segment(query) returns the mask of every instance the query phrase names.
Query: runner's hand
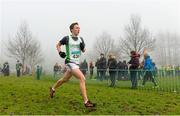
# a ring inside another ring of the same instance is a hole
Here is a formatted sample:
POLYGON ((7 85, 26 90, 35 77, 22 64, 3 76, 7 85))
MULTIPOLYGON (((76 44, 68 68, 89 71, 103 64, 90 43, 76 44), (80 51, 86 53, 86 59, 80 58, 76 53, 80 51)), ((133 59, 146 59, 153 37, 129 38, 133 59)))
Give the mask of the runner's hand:
POLYGON ((65 52, 61 52, 60 50, 59 54, 61 58, 65 58, 66 57, 66 53, 65 52))

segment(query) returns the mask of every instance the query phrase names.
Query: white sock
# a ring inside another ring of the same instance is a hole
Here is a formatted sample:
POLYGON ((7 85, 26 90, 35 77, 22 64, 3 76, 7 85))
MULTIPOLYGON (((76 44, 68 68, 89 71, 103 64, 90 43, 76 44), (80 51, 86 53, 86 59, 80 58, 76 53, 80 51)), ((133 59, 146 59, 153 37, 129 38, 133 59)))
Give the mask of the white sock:
POLYGON ((86 104, 88 101, 87 99, 84 103, 86 104))

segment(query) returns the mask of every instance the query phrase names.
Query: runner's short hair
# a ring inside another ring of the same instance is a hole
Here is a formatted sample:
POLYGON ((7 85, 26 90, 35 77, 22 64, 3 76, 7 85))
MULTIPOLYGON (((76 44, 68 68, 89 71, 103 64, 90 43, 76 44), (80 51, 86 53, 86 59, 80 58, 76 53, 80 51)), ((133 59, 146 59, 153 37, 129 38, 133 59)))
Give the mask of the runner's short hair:
POLYGON ((104 54, 103 53, 99 54, 104 56, 104 54))
POLYGON ((70 30, 71 31, 74 27, 75 25, 79 25, 78 22, 75 22, 71 24, 69 28, 70 30))
POLYGON ((131 51, 130 53, 131 55, 135 55, 136 53, 136 51, 131 51))

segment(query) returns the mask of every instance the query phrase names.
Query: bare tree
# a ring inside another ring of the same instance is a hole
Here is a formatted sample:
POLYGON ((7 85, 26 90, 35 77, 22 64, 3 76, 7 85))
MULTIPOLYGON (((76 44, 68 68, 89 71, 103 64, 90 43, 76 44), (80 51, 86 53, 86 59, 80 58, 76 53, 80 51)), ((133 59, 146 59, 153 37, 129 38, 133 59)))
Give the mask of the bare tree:
POLYGON ((155 43, 155 37, 154 39, 148 29, 144 28, 142 28, 141 24, 141 20, 140 16, 136 15, 131 15, 130 22, 130 24, 126 25, 124 29, 125 34, 123 38, 122 36, 120 39, 120 48, 119 48, 124 56, 128 56, 130 55, 130 51, 134 50, 140 53, 141 54, 143 53, 143 49, 146 47, 148 50, 149 51, 153 50, 155 43))
POLYGON ((92 61, 95 62, 99 56, 100 55, 95 52, 93 51, 95 50, 90 50, 92 51, 88 51, 87 55, 87 59, 88 61, 92 61))
MULTIPOLYGON (((32 59, 36 58, 37 60, 38 61, 33 61, 34 63, 39 62, 39 58, 38 58, 40 53, 40 49, 38 43, 36 43, 28 26, 26 22, 24 22, 20 25, 19 29, 16 34, 14 38, 9 38, 7 45, 6 45, 8 53, 7 56, 8 56, 14 59, 19 60, 21 61, 23 66, 25 66, 25 62, 26 63, 32 64, 32 59), (35 58, 32 58, 33 57, 35 58)), ((23 71, 24 73, 24 69, 23 67, 23 71)))
POLYGON ((18 31, 17 32, 15 37, 14 38, 10 38, 8 41, 7 48, 9 54, 7 55, 10 57, 15 58, 21 60, 23 65, 25 64, 25 61, 28 55, 27 56, 28 52, 27 52, 30 46, 32 39, 32 33, 30 32, 26 23, 22 23, 20 26, 18 31))
POLYGON ((31 44, 28 50, 28 57, 27 61, 30 66, 32 71, 34 71, 34 66, 40 63, 44 60, 43 57, 41 50, 41 47, 39 41, 35 40, 34 39, 31 43, 31 44))
POLYGON ((104 53, 105 57, 106 55, 106 58, 109 52, 113 52, 115 46, 114 41, 108 33, 104 32, 98 37, 97 38, 96 40, 98 41, 95 41, 94 46, 94 51, 96 51, 95 55, 96 54, 100 55, 98 54, 103 53, 104 53))
POLYGON ((179 56, 180 58, 179 52, 180 54, 180 47, 179 49, 180 43, 180 37, 179 35, 175 33, 165 32, 161 32, 156 35, 157 40, 156 43, 156 51, 154 51, 155 57, 156 60, 159 65, 179 65, 180 63, 179 56))

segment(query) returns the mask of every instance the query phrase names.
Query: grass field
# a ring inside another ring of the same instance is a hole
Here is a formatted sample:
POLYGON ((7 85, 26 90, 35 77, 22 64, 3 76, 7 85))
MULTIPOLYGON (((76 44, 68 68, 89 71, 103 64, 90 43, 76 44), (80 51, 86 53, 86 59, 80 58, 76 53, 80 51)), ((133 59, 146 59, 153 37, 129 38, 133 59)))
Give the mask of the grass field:
POLYGON ((90 100, 97 103, 97 107, 96 111, 90 111, 84 108, 81 96, 79 87, 79 83, 73 79, 69 82, 65 84, 57 90, 55 97, 52 99, 49 98, 49 88, 57 79, 52 79, 48 76, 43 76, 41 80, 35 80, 34 77, 29 76, 18 78, 13 76, 7 77, 0 76, 0 114, 8 114, 6 115, 15 114, 19 115, 22 114, 26 115, 35 114, 53 114, 51 115, 60 114, 85 114, 89 115, 94 114, 112 114, 110 115, 119 114, 180 114, 180 94, 167 92, 142 90, 141 89, 133 90, 128 87, 130 83, 128 82, 120 82, 117 84, 124 84, 123 87, 118 86, 114 88, 107 87, 107 82, 100 82, 92 80, 87 80, 87 87, 88 95, 90 100))

